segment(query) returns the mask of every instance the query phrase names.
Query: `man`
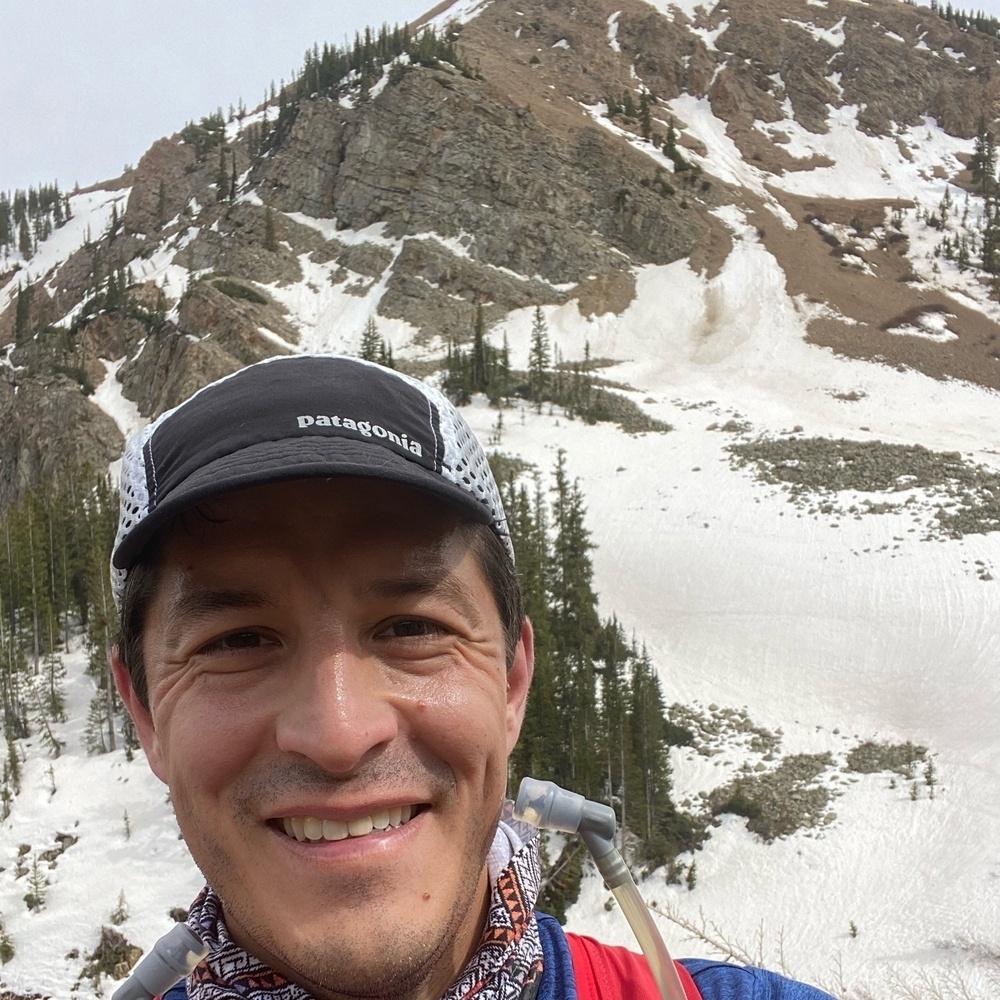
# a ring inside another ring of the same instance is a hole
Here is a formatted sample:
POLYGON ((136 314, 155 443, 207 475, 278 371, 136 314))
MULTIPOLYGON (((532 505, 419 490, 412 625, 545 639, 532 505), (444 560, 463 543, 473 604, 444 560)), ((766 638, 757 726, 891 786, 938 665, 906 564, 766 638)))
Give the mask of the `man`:
MULTIPOLYGON (((533 666, 532 630, 523 614, 503 507, 482 449, 456 409, 436 391, 406 376, 353 358, 302 356, 271 359, 216 382, 155 422, 130 443, 123 460, 121 520, 111 563, 122 626, 113 657, 114 675, 153 770, 168 786, 182 833, 208 884, 190 911, 189 925, 210 949, 185 986, 191 1000, 294 998, 538 998, 657 995, 647 971, 636 955, 565 936, 555 922, 532 913, 540 876, 534 841, 505 811, 507 761, 523 719, 533 666)), ((820 997, 821 993, 760 972, 696 962, 684 976, 689 995, 820 997)))

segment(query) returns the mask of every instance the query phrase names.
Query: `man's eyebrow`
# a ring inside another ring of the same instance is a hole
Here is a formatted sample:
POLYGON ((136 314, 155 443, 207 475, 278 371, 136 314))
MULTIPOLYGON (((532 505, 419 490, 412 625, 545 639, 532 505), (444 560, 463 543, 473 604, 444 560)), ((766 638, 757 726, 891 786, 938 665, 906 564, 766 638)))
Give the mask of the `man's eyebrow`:
POLYGON ((183 588, 177 597, 169 602, 164 614, 165 631, 169 635, 182 625, 198 624, 218 612, 233 609, 257 609, 273 606, 273 600, 263 591, 248 589, 225 589, 202 587, 183 588))
POLYGON ((439 571, 411 574, 377 581, 364 589, 364 597, 387 600, 410 597, 429 596, 439 596, 445 600, 466 616, 470 623, 476 627, 481 627, 483 623, 481 610, 469 590, 453 577, 448 575, 443 571, 439 571))

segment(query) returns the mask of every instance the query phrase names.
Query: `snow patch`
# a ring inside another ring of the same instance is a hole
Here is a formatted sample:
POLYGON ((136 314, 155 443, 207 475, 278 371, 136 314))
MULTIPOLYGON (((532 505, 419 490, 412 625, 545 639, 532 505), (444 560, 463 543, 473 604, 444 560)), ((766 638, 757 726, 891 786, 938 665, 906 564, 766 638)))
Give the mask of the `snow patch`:
POLYGON ((935 311, 925 311, 920 314, 915 323, 905 323, 887 328, 887 332, 897 335, 921 337, 939 343, 945 343, 959 338, 949 327, 948 320, 956 318, 953 314, 935 311))
POLYGON ((822 28, 810 22, 804 22, 789 18, 782 18, 783 22, 799 27, 808 33, 817 41, 824 42, 833 48, 838 49, 842 47, 845 39, 844 26, 846 22, 846 17, 840 19, 833 27, 828 29, 822 28))
POLYGON ((688 19, 693 21, 702 14, 709 15, 714 12, 720 0, 645 0, 645 2, 667 16, 670 20, 674 20, 676 10, 682 12, 688 19))
POLYGON ((607 24, 607 36, 610 47, 616 52, 620 52, 621 48, 617 39, 619 26, 618 21, 621 12, 620 10, 613 13, 608 17, 607 24))
POLYGON ((105 377, 91 396, 91 400, 114 420, 124 438, 128 439, 144 425, 145 421, 136 404, 124 396, 118 376, 118 372, 126 359, 124 357, 115 361, 101 360, 106 372, 105 377))

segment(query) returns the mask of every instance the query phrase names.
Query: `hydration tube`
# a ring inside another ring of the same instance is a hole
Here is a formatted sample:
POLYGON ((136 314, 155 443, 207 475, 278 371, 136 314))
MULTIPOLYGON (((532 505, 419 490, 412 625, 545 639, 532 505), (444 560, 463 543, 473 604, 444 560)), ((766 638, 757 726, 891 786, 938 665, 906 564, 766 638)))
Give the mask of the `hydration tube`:
POLYGON ((685 992, 670 955, 628 868, 613 842, 616 825, 615 812, 606 805, 585 799, 582 795, 564 789, 552 782, 527 777, 522 780, 513 812, 514 817, 540 829, 579 834, 588 848, 602 877, 618 902, 636 937, 659 989, 662 1000, 685 1000, 685 992))
POLYGON ((194 932, 184 924, 178 924, 156 942, 148 955, 137 965, 128 979, 113 993, 112 1000, 150 1000, 163 994, 180 979, 188 975, 208 953, 208 949, 194 932))

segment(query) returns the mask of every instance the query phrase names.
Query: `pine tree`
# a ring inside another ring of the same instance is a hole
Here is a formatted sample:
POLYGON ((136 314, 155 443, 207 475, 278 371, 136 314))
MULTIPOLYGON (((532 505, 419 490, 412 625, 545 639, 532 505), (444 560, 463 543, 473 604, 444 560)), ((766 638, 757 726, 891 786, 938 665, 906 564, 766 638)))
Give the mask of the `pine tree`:
POLYGON ((550 578, 551 622, 556 685, 563 710, 563 731, 569 733, 570 771, 573 786, 589 798, 600 788, 600 772, 594 655, 599 624, 592 582, 593 572, 589 551, 593 547, 584 522, 585 509, 578 483, 570 483, 566 472, 565 452, 560 449, 557 459, 552 509, 554 534, 552 549, 550 578))
POLYGON ((641 92, 639 114, 641 133, 644 139, 649 140, 651 135, 652 128, 651 117, 651 96, 648 90, 644 87, 641 92))
POLYGON ((487 392, 489 385, 489 367, 487 353, 488 349, 485 340, 485 324, 482 306, 480 303, 476 308, 474 326, 471 366, 471 392, 487 392))
POLYGON ((19 794, 21 789, 21 764, 20 751, 14 739, 11 727, 7 726, 6 731, 7 758, 5 764, 5 783, 9 784, 15 794, 19 794))
POLYGON ((640 655, 633 661, 630 698, 630 710, 633 751, 640 779, 641 804, 644 839, 651 847, 658 835, 660 823, 673 808, 669 798, 670 782, 670 767, 665 728, 665 707, 659 681, 647 653, 644 648, 640 655))
POLYGON ((18 245, 21 256, 26 260, 30 260, 33 255, 33 245, 30 231, 28 225, 27 216, 21 218, 18 245))
POLYGON ((985 200, 980 256, 981 260, 981 266, 987 273, 994 274, 1000 273, 1000 201, 995 195, 988 195, 985 200))
POLYGON ((39 694, 37 688, 33 689, 34 711, 33 719, 42 744, 54 758, 58 758, 65 747, 65 743, 57 737, 52 727, 52 720, 47 711, 47 707, 44 700, 39 694))
POLYGON ((384 338, 380 338, 378 357, 377 362, 384 367, 391 369, 396 368, 391 345, 386 342, 384 338))
POLYGON ((554 675, 548 580, 550 560, 547 510, 542 482, 536 475, 533 495, 523 486, 517 487, 512 483, 507 487, 505 501, 526 614, 533 624, 535 645, 535 670, 521 737, 510 758, 512 786, 525 774, 565 783, 569 773, 562 719, 559 714, 554 675))
POLYGON ((108 749, 105 739, 105 735, 107 724, 105 699, 99 694, 91 699, 84 736, 84 742, 89 754, 94 755, 107 753, 108 749))
POLYGON ((219 160, 215 178, 216 194, 216 201, 220 202, 226 199, 230 186, 230 175, 227 169, 227 164, 226 151, 224 145, 219 149, 219 160))
POLYGON ((364 360, 373 362, 377 362, 382 342, 379 336, 376 322, 373 316, 370 316, 366 322, 362 335, 360 350, 360 357, 364 360))
POLYGON ((595 648, 602 693, 601 704, 602 757, 609 804, 616 808, 619 824, 620 847, 624 847, 631 816, 627 798, 631 795, 634 770, 631 748, 630 716, 628 710, 627 665, 631 652, 626 642, 623 629, 615 616, 601 626, 595 648))
POLYGON ((110 914, 110 922, 116 926, 121 926, 128 918, 129 912, 123 888, 119 895, 117 904, 110 914))
POLYGON ((4 921, 0 918, 0 963, 6 964, 14 958, 15 954, 15 949, 11 938, 6 928, 4 921))
POLYGON ((18 287, 15 310, 15 343, 22 344, 27 340, 31 333, 32 328, 31 321, 31 309, 33 290, 32 285, 23 285, 18 287))
POLYGON ((696 867, 696 863, 693 859, 687 870, 686 879, 687 887, 689 891, 693 891, 696 885, 697 876, 696 867))
POLYGON ((542 404, 548 393, 551 358, 547 324, 540 306, 536 306, 532 326, 529 356, 529 391, 536 408, 536 412, 540 413, 542 404))
POLYGON ((265 234, 263 246, 265 250, 272 252, 277 252, 278 246, 276 236, 274 219, 272 210, 269 205, 266 210, 265 221, 265 234))
POLYGON ((32 859, 31 867, 28 872, 27 879, 28 892, 23 897, 29 911, 37 912, 44 908, 48 885, 48 880, 39 862, 37 854, 32 859))

